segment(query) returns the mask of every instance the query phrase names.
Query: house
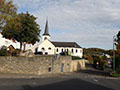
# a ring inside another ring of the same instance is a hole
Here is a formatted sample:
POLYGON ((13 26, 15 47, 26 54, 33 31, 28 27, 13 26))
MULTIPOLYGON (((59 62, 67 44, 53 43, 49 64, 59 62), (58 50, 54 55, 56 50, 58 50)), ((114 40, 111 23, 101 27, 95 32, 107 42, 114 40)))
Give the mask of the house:
POLYGON ((69 54, 70 55, 74 56, 78 56, 82 58, 83 54, 83 50, 82 47, 81 47, 75 42, 55 42, 50 40, 51 38, 50 33, 49 35, 48 25, 48 21, 47 19, 44 33, 42 36, 42 41, 39 45, 38 48, 38 52, 43 55, 50 55, 59 54, 63 52, 65 52, 69 54))
MULTIPOLYGON (((6 48, 11 51, 11 48, 18 49, 20 49, 20 43, 13 39, 8 39, 4 38, 2 34, 0 32, 0 49, 3 45, 4 46, 8 47, 6 48)), ((38 47, 38 42, 37 42, 33 45, 29 43, 25 43, 23 44, 22 48, 24 45, 25 44, 26 44, 26 46, 25 50, 29 50, 30 49, 34 52, 35 52, 37 47, 38 47)), ((22 49, 23 51, 23 48, 22 49)))

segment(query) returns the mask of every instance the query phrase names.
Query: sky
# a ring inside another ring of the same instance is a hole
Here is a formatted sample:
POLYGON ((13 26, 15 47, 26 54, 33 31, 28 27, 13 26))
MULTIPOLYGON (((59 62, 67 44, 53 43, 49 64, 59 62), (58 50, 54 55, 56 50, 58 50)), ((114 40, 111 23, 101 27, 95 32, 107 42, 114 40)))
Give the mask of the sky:
POLYGON ((46 21, 46 17, 48 17, 49 27, 49 32, 51 36, 51 41, 76 42, 82 47, 85 48, 89 48, 93 47, 107 49, 112 49, 113 41, 113 36, 117 34, 120 29, 120 0, 13 0, 14 4, 18 7, 18 13, 24 12, 25 14, 27 10, 28 12, 36 17, 38 17, 36 21, 40 26, 41 31, 40 35, 42 35, 44 32, 45 25, 46 21))

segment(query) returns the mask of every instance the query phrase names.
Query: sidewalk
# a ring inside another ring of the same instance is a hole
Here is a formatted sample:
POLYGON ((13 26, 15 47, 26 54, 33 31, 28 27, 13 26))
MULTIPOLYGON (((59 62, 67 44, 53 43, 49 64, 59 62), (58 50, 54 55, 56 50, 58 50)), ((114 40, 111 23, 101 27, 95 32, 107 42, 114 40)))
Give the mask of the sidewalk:
POLYGON ((63 75, 72 75, 74 73, 60 73, 62 74, 59 73, 55 74, 51 74, 39 75, 35 75, 21 74, 16 74, 4 73, 0 72, 0 78, 14 78, 21 79, 19 78, 23 79, 21 78, 29 79, 42 78, 44 78, 55 77, 63 75))

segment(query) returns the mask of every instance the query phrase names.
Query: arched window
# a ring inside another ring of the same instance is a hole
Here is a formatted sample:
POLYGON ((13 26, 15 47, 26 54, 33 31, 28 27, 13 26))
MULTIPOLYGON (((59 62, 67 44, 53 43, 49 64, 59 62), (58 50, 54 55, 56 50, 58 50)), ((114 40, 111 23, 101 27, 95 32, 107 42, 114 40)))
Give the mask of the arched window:
POLYGON ((78 52, 77 48, 76 50, 76 54, 78 52))
POLYGON ((68 48, 67 51, 68 53, 68 48))
POLYGON ((49 47, 48 50, 51 50, 51 47, 49 47))
POLYGON ((43 48, 42 46, 42 50, 45 50, 44 46, 43 48))
POLYGON ((62 51, 63 53, 63 48, 62 51))
POLYGON ((46 40, 48 38, 46 37, 43 39, 46 40))
POLYGON ((58 49, 57 47, 57 51, 58 53, 58 49))
POLYGON ((72 52, 73 54, 73 50, 72 48, 72 52))

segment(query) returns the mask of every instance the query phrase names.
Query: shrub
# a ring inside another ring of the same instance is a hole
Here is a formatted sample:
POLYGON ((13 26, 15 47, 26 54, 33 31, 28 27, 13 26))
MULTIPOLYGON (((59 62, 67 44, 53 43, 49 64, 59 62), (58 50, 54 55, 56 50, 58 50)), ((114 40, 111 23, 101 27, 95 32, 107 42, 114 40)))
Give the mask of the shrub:
POLYGON ((120 73, 120 55, 117 55, 115 61, 115 63, 116 73, 120 73))
POLYGON ((0 56, 7 56, 8 55, 7 48, 6 46, 2 46, 0 50, 0 56))
POLYGON ((104 59, 100 56, 93 56, 94 64, 93 62, 93 67, 99 69, 103 69, 103 68, 105 64, 105 60, 102 60, 104 59))
POLYGON ((82 58, 76 56, 72 56, 72 60, 77 60, 82 58))

